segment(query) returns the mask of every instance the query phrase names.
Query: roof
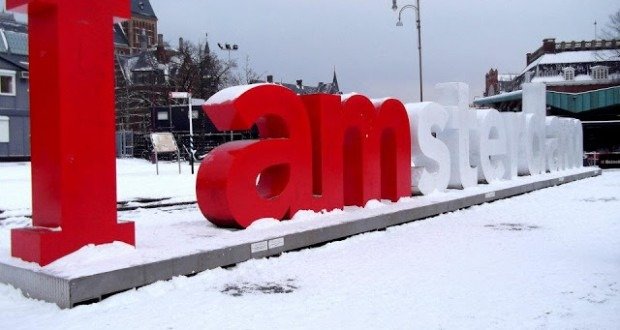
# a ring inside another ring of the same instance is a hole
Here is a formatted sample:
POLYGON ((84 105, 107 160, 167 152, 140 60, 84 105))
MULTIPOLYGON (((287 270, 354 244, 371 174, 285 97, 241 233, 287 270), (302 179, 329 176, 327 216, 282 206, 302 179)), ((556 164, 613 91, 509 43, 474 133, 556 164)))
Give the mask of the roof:
POLYGON ((312 94, 322 93, 329 94, 339 94, 338 86, 332 83, 319 83, 316 87, 312 86, 300 86, 296 84, 282 83, 279 84, 290 89, 294 92, 301 95, 312 94))
POLYGON ((146 0, 132 0, 131 5, 132 12, 132 16, 139 16, 157 19, 157 17, 150 3, 150 1, 146 0))
POLYGON ((161 70, 160 65, 157 60, 155 54, 150 50, 146 50, 135 54, 129 55, 117 54, 116 56, 124 77, 127 81, 131 83, 133 78, 133 73, 137 72, 141 72, 156 71, 161 70))
MULTIPOLYGON (((336 72, 334 69, 333 79, 331 83, 327 83, 319 82, 317 86, 307 86, 298 84, 284 83, 275 83, 285 87, 300 95, 315 94, 319 93, 328 94, 342 94, 339 88, 336 72)), ((266 83, 266 81, 256 80, 251 83, 266 83)))
POLYGON ((27 62, 28 48, 28 33, 27 24, 16 21, 13 15, 9 13, 0 12, 0 52, 6 60, 13 62, 16 66, 23 67, 27 69, 27 65, 21 64, 19 62, 27 62), (20 55, 25 57, 25 60, 19 57, 13 58, 13 55, 20 55))
POLYGON ((488 105, 497 103, 510 101, 521 100, 522 96, 522 90, 519 90, 511 92, 503 93, 486 97, 478 98, 473 101, 474 104, 478 106, 484 105, 488 105))
POLYGON ((539 76, 533 77, 531 80, 532 83, 545 83, 549 85, 559 85, 557 84, 568 85, 591 84, 595 83, 600 84, 605 84, 611 81, 615 81, 620 79, 620 74, 616 73, 609 73, 607 79, 595 79, 589 74, 585 74, 575 75, 573 80, 566 80, 563 75, 539 76))
POLYGON ((118 24, 114 24, 113 28, 114 34, 114 44, 117 45, 121 45, 129 47, 129 42, 123 29, 121 23, 116 23, 118 24))
POLYGON ((27 24, 20 22, 16 21, 13 14, 12 13, 4 12, 0 12, 0 29, 10 31, 20 32, 23 33, 27 33, 28 27, 27 29, 27 24))
POLYGON ((500 81, 505 82, 514 80, 518 75, 519 74, 498 74, 498 81, 500 81))
POLYGON ((3 39, 0 43, 1 44, 2 51, 13 54, 24 55, 28 55, 28 34, 26 33, 15 32, 13 31, 0 30, 3 39))
POLYGON ((587 50, 585 51, 572 51, 550 54, 545 54, 540 57, 531 63, 523 70, 521 74, 526 72, 539 65, 550 64, 567 64, 582 63, 601 62, 620 61, 620 50, 587 50))
POLYGON ((1 59, 13 65, 17 68, 23 70, 29 70, 28 57, 27 55, 21 55, 4 53, 0 53, 0 59, 1 59))

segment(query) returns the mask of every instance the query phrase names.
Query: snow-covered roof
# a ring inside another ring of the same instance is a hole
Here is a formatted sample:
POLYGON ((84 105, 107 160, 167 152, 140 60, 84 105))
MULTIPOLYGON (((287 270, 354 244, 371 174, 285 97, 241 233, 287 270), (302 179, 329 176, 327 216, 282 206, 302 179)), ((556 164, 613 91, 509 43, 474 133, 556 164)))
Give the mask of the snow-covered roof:
MULTIPOLYGON (((535 83, 539 82, 540 83, 555 83, 574 84, 578 84, 581 82, 590 82, 595 80, 591 75, 585 74, 576 75, 573 80, 566 80, 563 75, 543 76, 538 76, 532 78, 531 82, 535 83)), ((616 74, 609 74, 609 79, 614 80, 620 78, 620 75, 616 74)))
POLYGON ((507 92, 503 93, 486 97, 476 98, 473 103, 476 105, 485 105, 502 102, 509 101, 518 100, 522 98, 522 90, 515 90, 517 91, 507 92))
POLYGON ((563 64, 580 63, 599 62, 620 61, 620 52, 617 50, 587 50, 585 51, 571 51, 552 54, 544 54, 526 67, 521 74, 526 72, 539 65, 548 64, 563 64))
MULTIPOLYGON (((532 83, 541 82, 549 83, 556 82, 565 82, 566 80, 563 75, 556 75, 552 76, 539 76, 532 78, 532 83)), ((592 77, 589 75, 576 75, 572 81, 581 81, 592 80, 592 77)))
POLYGON ((498 81, 506 82, 507 81, 511 81, 515 79, 518 75, 516 74, 498 74, 498 81))

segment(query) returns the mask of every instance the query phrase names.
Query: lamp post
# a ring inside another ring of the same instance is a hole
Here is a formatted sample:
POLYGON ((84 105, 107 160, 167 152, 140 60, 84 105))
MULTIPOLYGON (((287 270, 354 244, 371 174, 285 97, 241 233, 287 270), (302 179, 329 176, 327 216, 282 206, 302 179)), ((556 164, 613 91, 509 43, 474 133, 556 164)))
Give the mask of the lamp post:
MULTIPOLYGON (((239 50, 239 46, 236 44, 232 44, 225 43, 223 46, 221 43, 217 43, 218 47, 222 50, 224 50, 228 52, 228 65, 233 68, 233 64, 231 61, 231 51, 235 51, 239 50)), ((233 141, 234 139, 234 134, 232 130, 230 132, 230 140, 233 141)))
POLYGON ((217 43, 218 47, 222 50, 228 51, 228 60, 230 63, 231 57, 231 51, 237 51, 239 48, 240 47, 236 44, 232 44, 225 43, 223 46, 221 43, 217 43))
MULTIPOLYGON (((398 21, 395 26, 403 26, 402 19, 401 20, 403 11, 409 8, 414 9, 416 13, 416 24, 418 36, 418 42, 419 64, 419 73, 420 95, 420 102, 424 101, 423 100, 423 81, 422 58, 421 33, 420 9, 419 0, 416 0, 416 5, 406 5, 401 8, 398 15, 398 21)), ((397 12, 398 9, 397 0, 393 0, 392 9, 397 12)))

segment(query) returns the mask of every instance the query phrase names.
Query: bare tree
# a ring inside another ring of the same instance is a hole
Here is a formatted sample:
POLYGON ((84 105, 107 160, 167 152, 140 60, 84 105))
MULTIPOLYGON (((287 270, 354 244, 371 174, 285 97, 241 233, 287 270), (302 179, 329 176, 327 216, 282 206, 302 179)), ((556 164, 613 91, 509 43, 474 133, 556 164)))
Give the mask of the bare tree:
POLYGON ((221 60, 213 53, 209 49, 205 44, 194 44, 190 42, 186 42, 181 48, 177 56, 172 60, 176 62, 176 67, 170 71, 169 83, 172 89, 183 91, 191 91, 195 97, 206 99, 220 90, 231 85, 235 81, 232 73, 237 64, 234 61, 230 62, 221 60))
POLYGON ((620 39, 620 10, 619 10, 609 16, 609 21, 606 26, 606 27, 603 31, 606 38, 613 39, 620 39))
MULTIPOLYGON (((152 128, 152 109, 183 103, 182 99, 169 99, 169 92, 176 91, 191 92, 194 98, 207 99, 220 90, 240 83, 236 73, 237 65, 235 61, 224 61, 211 52, 206 42, 196 44, 184 41, 177 51, 168 48, 145 49, 140 52, 129 55, 117 54, 115 71, 116 75, 116 96, 117 130, 130 131, 135 133, 134 146, 134 153, 138 155, 147 156, 149 151, 148 134, 152 128)), ((243 79, 250 80, 259 76, 250 68, 248 59, 243 69, 243 79)), ((186 138, 182 131, 179 138, 186 138)))
POLYGON ((246 55, 243 66, 234 76, 231 81, 233 85, 237 85, 250 84, 260 79, 262 76, 252 69, 250 63, 250 59, 249 55, 246 55))

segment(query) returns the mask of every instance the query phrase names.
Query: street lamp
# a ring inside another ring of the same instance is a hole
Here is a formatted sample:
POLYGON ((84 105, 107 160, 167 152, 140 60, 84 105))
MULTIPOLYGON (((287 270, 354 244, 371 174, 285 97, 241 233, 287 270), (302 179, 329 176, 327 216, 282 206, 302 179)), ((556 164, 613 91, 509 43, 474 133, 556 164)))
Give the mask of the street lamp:
MULTIPOLYGON (((223 46, 221 43, 217 43, 218 47, 222 50, 228 51, 228 66, 230 67, 234 67, 234 66, 231 60, 231 51, 238 51, 240 47, 236 44, 232 44, 226 43, 223 46)), ((234 139, 234 134, 232 130, 230 132, 230 138, 232 142, 234 139)))
MULTIPOLYGON (((418 36, 418 42, 419 64, 419 73, 420 95, 420 102, 424 101, 423 100, 423 82, 422 59, 421 32, 420 9, 419 0, 416 0, 416 5, 406 5, 401 8, 398 15, 398 21, 395 25, 399 27, 403 26, 402 19, 402 15, 403 11, 409 8, 414 9, 416 13, 416 24, 418 36)), ((394 11, 398 10, 397 0, 393 0, 392 8, 394 11)))
POLYGON ((225 43, 223 46, 221 43, 217 43, 218 47, 222 50, 228 51, 228 59, 230 63, 231 57, 231 51, 237 51, 239 48, 240 47, 236 44, 232 44, 225 43))

